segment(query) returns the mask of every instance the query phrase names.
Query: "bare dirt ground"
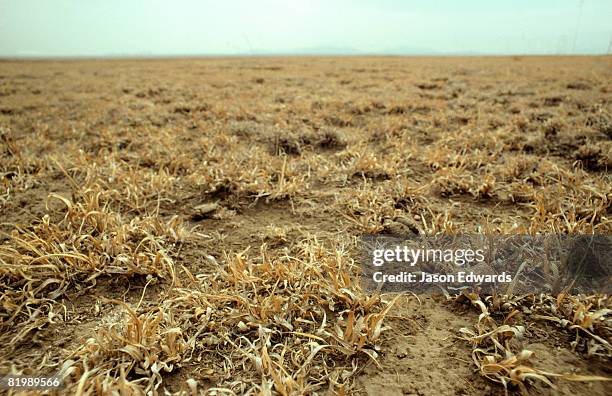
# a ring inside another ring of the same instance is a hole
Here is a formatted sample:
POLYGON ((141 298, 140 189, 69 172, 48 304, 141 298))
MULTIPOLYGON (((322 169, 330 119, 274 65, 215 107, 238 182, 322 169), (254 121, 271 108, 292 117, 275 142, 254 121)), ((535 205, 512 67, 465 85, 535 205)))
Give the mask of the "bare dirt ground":
POLYGON ((478 296, 372 295, 363 291, 358 282, 357 238, 364 233, 612 233, 612 57, 420 58, 282 58, 0 62, 0 373, 41 375, 61 372, 66 392, 79 394, 180 392, 218 394, 364 394, 461 395, 514 393, 611 395, 612 302, 607 295, 478 296))

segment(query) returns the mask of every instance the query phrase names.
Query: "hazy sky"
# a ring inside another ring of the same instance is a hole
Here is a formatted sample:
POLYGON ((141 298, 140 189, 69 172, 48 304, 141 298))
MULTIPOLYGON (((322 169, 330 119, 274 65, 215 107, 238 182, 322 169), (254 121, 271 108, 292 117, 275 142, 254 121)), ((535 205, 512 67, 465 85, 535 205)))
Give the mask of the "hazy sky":
POLYGON ((511 53, 534 54, 607 53, 612 39, 612 0, 457 0, 453 1, 365 0, 215 0, 0 0, 0 56, 57 56, 246 54, 259 53, 325 53, 454 54, 459 53, 506 54, 511 53))

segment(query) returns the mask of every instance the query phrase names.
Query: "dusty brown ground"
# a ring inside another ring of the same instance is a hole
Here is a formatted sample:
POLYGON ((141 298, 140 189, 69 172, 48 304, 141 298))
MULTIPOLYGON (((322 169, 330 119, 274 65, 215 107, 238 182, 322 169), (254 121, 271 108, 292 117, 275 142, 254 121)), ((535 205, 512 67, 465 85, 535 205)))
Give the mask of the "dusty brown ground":
MULTIPOLYGON (((403 296, 384 312, 393 296, 369 297, 345 277, 354 273, 355 237, 365 233, 397 232, 612 233, 612 57, 543 58, 297 58, 0 62, 0 293, 0 372, 53 373, 64 365, 73 369, 65 376, 70 391, 110 392, 122 382, 138 392, 149 390, 189 391, 187 379, 198 381, 198 392, 276 392, 446 395, 501 394, 505 387, 484 377, 472 357, 473 346, 459 329, 476 327, 481 310, 474 304, 428 296, 403 296), (162 311, 150 335, 130 334, 130 328, 155 317, 162 311), (159 376, 149 366, 154 360, 167 365, 159 376), (374 329, 380 313, 385 319, 379 335, 374 329), (365 317, 362 332, 351 330, 365 317), (308 360, 316 342, 323 347, 308 360), (276 267, 295 269, 284 273, 276 267)), ((536 352, 527 366, 554 373, 611 376, 611 303, 607 295, 569 301, 549 299, 540 313, 570 320, 569 326, 531 317, 541 302, 509 302, 504 309, 485 301, 496 326, 506 322, 527 328, 514 352, 526 349, 536 352), (583 319, 599 312, 592 325, 583 319)), ((555 389, 538 379, 520 380, 532 394, 611 394, 612 387, 605 381, 574 382, 550 377, 555 389)), ((510 393, 521 391, 516 383, 508 387, 510 393)))

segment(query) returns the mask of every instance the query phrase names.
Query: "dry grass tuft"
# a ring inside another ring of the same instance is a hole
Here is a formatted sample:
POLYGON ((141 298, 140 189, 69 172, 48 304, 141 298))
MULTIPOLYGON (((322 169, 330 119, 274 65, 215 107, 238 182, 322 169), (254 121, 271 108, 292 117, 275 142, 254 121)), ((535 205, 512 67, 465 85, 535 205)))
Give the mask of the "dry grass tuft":
POLYGON ((571 373, 558 374, 535 368, 529 360, 535 353, 524 347, 528 327, 524 324, 509 324, 517 321, 522 312, 531 312, 530 319, 554 322, 576 337, 572 343, 573 349, 585 349, 588 356, 601 356, 607 358, 612 357, 612 346, 609 341, 612 330, 612 320, 609 297, 601 295, 583 298, 561 294, 556 298, 547 295, 514 297, 504 295, 483 297, 473 293, 459 295, 455 300, 459 302, 467 301, 480 310, 478 322, 473 328, 464 328, 460 329, 461 337, 473 345, 472 359, 482 375, 490 380, 502 384, 507 394, 510 388, 518 387, 523 394, 529 394, 528 387, 533 380, 537 380, 555 388, 554 379, 574 381, 610 381, 612 378, 571 373), (504 319, 501 323, 493 317, 504 319))

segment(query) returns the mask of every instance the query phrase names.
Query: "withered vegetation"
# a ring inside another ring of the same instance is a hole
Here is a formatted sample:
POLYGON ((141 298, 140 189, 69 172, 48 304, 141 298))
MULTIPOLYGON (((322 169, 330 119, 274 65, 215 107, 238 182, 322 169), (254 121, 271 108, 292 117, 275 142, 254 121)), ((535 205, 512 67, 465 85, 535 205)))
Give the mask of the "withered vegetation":
MULTIPOLYGON (((478 375, 462 378, 465 387, 436 391, 452 393, 547 392, 607 394, 612 354, 612 302, 608 295, 566 295, 490 296, 471 294, 426 301, 421 297, 368 294, 360 287, 357 236, 366 233, 561 233, 610 234, 612 230, 612 58, 301 58, 116 61, 0 62, 0 374, 62 374, 66 392, 77 394, 250 394, 377 393, 371 386, 382 374, 388 386, 410 393, 413 389, 400 378, 423 375, 431 384, 447 374, 394 361, 395 335, 408 334, 406 322, 425 335, 446 326, 461 346, 432 365, 453 361, 478 375), (435 310, 458 310, 475 306, 474 324, 453 328, 435 310), (551 356, 561 348, 576 359, 576 367, 539 367, 538 353, 551 356), (419 299, 419 310, 407 312, 408 299, 419 299), (538 339, 540 351, 528 349, 538 339)), ((444 349, 433 336, 411 345, 414 362, 444 349)), ((427 382, 414 392, 429 394, 427 382)))

